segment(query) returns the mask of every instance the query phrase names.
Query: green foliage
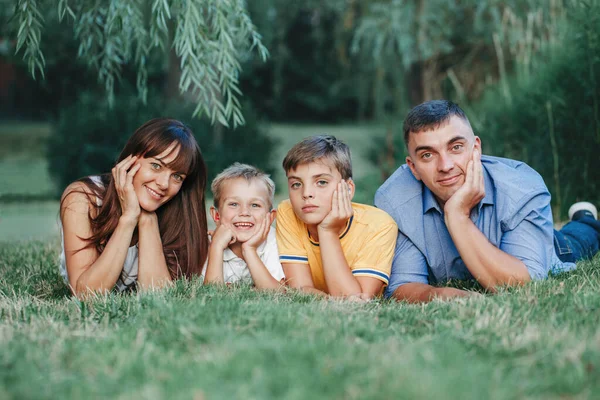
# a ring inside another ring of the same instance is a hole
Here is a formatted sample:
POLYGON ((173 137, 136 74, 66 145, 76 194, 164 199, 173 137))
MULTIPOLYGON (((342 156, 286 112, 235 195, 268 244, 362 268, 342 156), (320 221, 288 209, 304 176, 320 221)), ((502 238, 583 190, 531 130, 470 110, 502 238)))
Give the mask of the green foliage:
POLYGON ((357 25, 352 43, 352 51, 360 62, 365 63, 374 77, 374 98, 376 115, 382 117, 387 113, 395 116, 402 115, 411 107, 430 99, 455 96, 462 100, 476 98, 488 81, 504 74, 506 68, 512 68, 513 61, 537 53, 550 38, 556 38, 555 25, 560 16, 563 1, 539 2, 528 0, 489 0, 485 1, 471 0, 424 0, 417 2, 407 2, 400 0, 378 0, 367 3, 363 16, 357 25))
POLYGON ((43 17, 36 0, 18 0, 14 8, 19 11, 15 13, 18 19, 19 29, 17 36, 16 52, 18 52, 25 45, 24 57, 26 61, 33 77, 35 78, 35 73, 38 69, 43 78, 44 74, 45 59, 40 48, 42 26, 43 22, 43 17))
POLYGON ((60 290, 55 248, 44 243, 0 244, 0 398, 211 398, 280 399, 401 398, 412 399, 449 398, 473 399, 558 398, 593 398, 600 390, 600 346, 598 339, 600 296, 600 260, 579 264, 577 271, 495 294, 418 306, 384 301, 361 304, 321 299, 296 293, 259 293, 246 286, 223 288, 202 286, 199 280, 177 282, 173 287, 160 291, 126 295, 111 294, 83 301, 68 297, 65 285, 60 290))
POLYGON ((483 101, 474 108, 479 120, 477 130, 488 146, 487 151, 497 155, 523 160, 542 174, 553 195, 553 203, 558 218, 564 217, 570 204, 578 200, 585 200, 600 204, 600 104, 600 40, 598 34, 600 30, 600 0, 573 1, 568 9, 569 27, 565 35, 564 42, 544 54, 546 64, 537 68, 531 76, 518 76, 488 91, 483 101))
POLYGON ((245 66, 241 79, 242 91, 254 100, 255 106, 273 120, 282 121, 334 121, 356 117, 359 92, 356 83, 355 65, 345 58, 347 37, 352 33, 344 31, 344 14, 349 6, 341 0, 292 2, 284 0, 268 0, 257 2, 249 2, 249 13, 264 37, 264 42, 270 49, 271 57, 265 64, 250 60, 245 66))
POLYGON ((102 96, 84 92, 77 102, 61 111, 57 120, 54 133, 49 140, 48 149, 49 170, 60 190, 79 177, 108 172, 112 168, 119 153, 130 136, 138 127, 148 120, 162 116, 176 118, 190 126, 199 144, 208 167, 209 181, 220 171, 235 161, 244 162, 255 165, 270 173, 274 173, 270 157, 276 143, 260 128, 258 119, 247 104, 246 108, 247 120, 245 125, 234 129, 211 125, 208 121, 190 118, 192 110, 190 106, 176 101, 167 101, 159 94, 151 92, 147 104, 143 106, 137 99, 132 90, 115 96, 114 107, 108 107, 107 102, 102 96), (220 141, 216 140, 215 129, 223 130, 220 141))
POLYGON ((120 79, 124 65, 134 64, 137 72, 137 87, 140 98, 145 102, 148 94, 148 76, 147 63, 152 52, 159 52, 163 57, 168 55, 171 45, 169 38, 173 38, 172 46, 180 63, 179 91, 194 99, 197 105, 193 111, 194 115, 204 114, 226 126, 232 119, 234 127, 244 123, 239 100, 240 93, 238 78, 241 68, 240 61, 248 50, 256 49, 264 62, 269 54, 247 13, 245 0, 154 0, 150 3, 145 1, 112 1, 60 0, 57 5, 31 0, 15 0, 7 3, 14 3, 13 16, 9 15, 15 23, 13 28, 17 41, 17 52, 24 48, 24 57, 33 76, 39 71, 43 75, 45 62, 41 44, 46 13, 51 15, 57 9, 60 21, 69 20, 73 25, 75 38, 79 41, 79 55, 92 68, 98 71, 98 78, 106 89, 109 104, 113 106, 115 83, 120 79))

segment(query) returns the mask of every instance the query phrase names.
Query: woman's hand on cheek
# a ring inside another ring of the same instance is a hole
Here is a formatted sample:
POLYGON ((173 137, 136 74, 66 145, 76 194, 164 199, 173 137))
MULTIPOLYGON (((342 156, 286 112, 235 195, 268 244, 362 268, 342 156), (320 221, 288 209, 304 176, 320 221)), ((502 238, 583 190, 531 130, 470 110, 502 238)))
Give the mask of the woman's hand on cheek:
POLYGON ((114 179, 116 190, 119 200, 123 217, 130 218, 137 221, 141 212, 141 208, 133 186, 133 178, 140 168, 140 164, 136 163, 137 157, 133 156, 129 156, 116 165, 112 170, 113 179, 114 179))

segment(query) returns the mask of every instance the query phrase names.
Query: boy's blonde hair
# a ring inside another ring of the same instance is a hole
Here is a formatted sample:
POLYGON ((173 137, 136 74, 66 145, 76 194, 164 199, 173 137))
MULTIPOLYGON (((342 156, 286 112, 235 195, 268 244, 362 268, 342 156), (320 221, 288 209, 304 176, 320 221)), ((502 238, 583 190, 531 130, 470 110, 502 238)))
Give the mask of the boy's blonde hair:
POLYGON ((339 172, 344 180, 352 179, 352 169, 350 149, 347 145, 333 136, 329 135, 316 135, 304 139, 291 148, 284 159, 282 165, 286 174, 300 165, 315 162, 322 159, 326 159, 332 162, 334 166, 339 172))
POLYGON ((270 210, 272 209, 274 200, 275 184, 268 174, 253 166, 236 162, 228 167, 216 176, 212 182, 211 186, 211 190, 213 194, 213 201, 214 207, 218 209, 222 196, 222 187, 225 182, 232 179, 244 178, 249 184, 252 180, 256 179, 263 182, 267 188, 268 196, 267 202, 270 210))

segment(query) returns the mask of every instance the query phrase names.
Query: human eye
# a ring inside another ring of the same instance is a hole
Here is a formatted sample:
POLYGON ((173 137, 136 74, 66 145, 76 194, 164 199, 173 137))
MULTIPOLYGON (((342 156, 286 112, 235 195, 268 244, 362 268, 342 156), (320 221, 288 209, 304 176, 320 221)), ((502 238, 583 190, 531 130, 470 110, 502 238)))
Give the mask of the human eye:
POLYGON ((235 207, 239 204, 236 202, 230 202, 229 201, 228 206, 233 207, 235 207))
POLYGON ((184 178, 182 175, 176 173, 172 175, 175 181, 180 183, 183 182, 184 178))
POLYGON ((452 148, 453 151, 459 151, 465 146, 461 143, 457 143, 453 145, 452 148))
POLYGON ((157 163, 153 162, 151 162, 150 165, 153 170, 159 170, 161 167, 161 165, 157 163))
POLYGON ((263 206, 259 203, 252 203, 251 206, 253 208, 260 208, 263 206))
POLYGON ((290 184, 290 188, 295 189, 299 189, 301 186, 300 182, 293 182, 290 184))
POLYGON ((433 154, 429 152, 425 152, 420 155, 421 160, 422 159, 427 160, 432 158, 433 156, 433 154))
POLYGON ((323 180, 319 180, 316 182, 317 186, 318 186, 322 187, 327 186, 328 182, 329 181, 323 180))

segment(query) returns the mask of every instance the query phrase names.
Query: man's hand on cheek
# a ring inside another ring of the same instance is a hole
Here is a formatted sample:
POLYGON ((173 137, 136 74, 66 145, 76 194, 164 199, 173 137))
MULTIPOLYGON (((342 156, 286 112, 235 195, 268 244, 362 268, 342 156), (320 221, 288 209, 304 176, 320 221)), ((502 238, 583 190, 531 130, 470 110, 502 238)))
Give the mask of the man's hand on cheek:
POLYGON ((444 207, 446 218, 451 215, 457 214, 469 217, 471 209, 477 205, 485 197, 485 188, 483 174, 483 169, 481 161, 481 154, 479 148, 474 148, 472 158, 467 165, 464 184, 449 198, 444 207))
POLYGON ((349 218, 353 215, 353 211, 351 203, 350 188, 348 184, 344 179, 338 183, 337 188, 334 192, 332 198, 332 206, 330 211, 328 214, 318 226, 318 229, 324 231, 332 231, 337 233, 343 229, 349 218))

